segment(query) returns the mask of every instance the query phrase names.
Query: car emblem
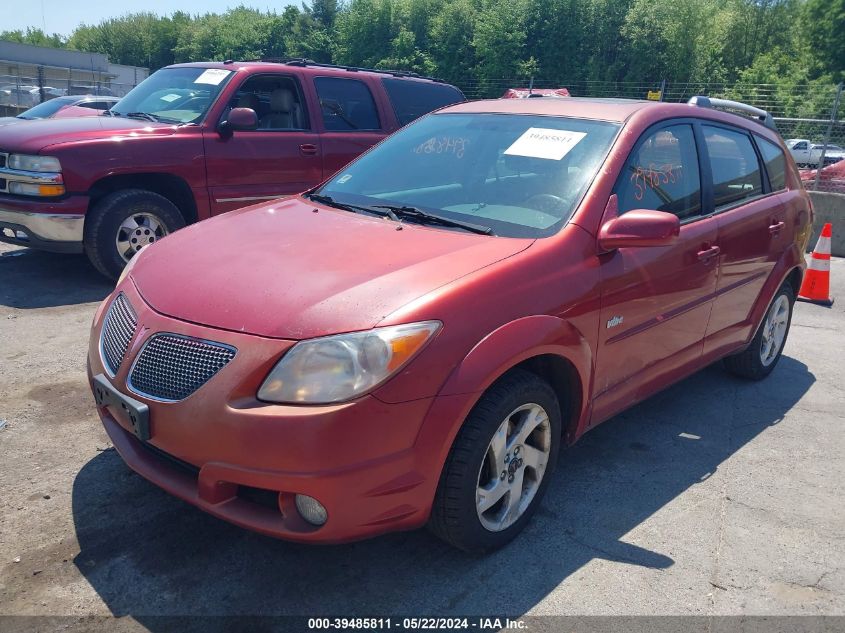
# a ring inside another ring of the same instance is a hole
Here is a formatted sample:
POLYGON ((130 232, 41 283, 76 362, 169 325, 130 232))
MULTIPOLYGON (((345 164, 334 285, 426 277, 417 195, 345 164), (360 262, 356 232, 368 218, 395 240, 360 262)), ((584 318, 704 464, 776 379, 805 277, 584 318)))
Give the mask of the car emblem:
POLYGON ((617 326, 621 324, 624 320, 622 316, 615 316, 607 321, 606 327, 609 329, 617 326))

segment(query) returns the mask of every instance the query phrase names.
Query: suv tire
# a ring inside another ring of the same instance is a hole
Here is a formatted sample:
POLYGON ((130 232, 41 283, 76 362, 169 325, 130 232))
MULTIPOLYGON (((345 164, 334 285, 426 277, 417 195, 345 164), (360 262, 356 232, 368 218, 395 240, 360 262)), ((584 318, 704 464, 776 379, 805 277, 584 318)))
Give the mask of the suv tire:
POLYGON ((138 250, 147 244, 155 241, 176 230, 185 226, 185 221, 179 210, 171 201, 157 193, 139 189, 125 189, 107 195, 96 204, 89 213, 85 223, 84 238, 84 249, 90 261, 98 271, 107 277, 116 279, 124 268, 133 249, 138 250), (123 248, 118 247, 119 243, 123 244, 123 248))
POLYGON ((452 545, 471 553, 483 553, 502 547, 523 529, 540 503, 553 473, 562 436, 560 407, 556 396, 550 385, 532 373, 522 370, 513 370, 491 386, 468 415, 451 448, 442 471, 428 527, 437 536, 452 545), (483 486, 496 491, 489 499, 499 499, 484 511, 480 496, 483 486), (506 459, 497 464, 493 446, 498 437, 498 454, 505 452, 506 459), (511 501, 512 492, 518 484, 520 493, 514 506, 511 501), (541 420, 528 435, 519 434, 519 429, 530 429, 536 420, 541 420), (508 514, 508 507, 517 509, 512 514, 508 514), (509 490, 500 497, 502 489, 509 490))
POLYGON ((771 303, 750 345, 743 352, 724 358, 724 366, 732 373, 741 377, 753 380, 761 380, 770 374, 780 359, 788 337, 795 298, 794 291, 789 283, 785 283, 779 289, 771 303), (776 346, 771 349, 769 345, 776 346))

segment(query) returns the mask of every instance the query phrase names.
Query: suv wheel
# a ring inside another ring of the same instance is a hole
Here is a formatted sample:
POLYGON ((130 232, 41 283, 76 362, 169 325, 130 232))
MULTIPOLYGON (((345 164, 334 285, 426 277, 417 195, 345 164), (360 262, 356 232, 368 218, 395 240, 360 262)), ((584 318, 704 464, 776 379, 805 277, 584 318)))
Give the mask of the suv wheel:
POLYGON ((89 259, 99 272, 110 278, 117 278, 130 258, 144 246, 151 244, 185 225, 184 219, 176 206, 165 197, 147 190, 129 189, 111 193, 98 202, 90 212, 85 224, 84 246, 89 259))
POLYGON ((787 338, 791 322, 792 311, 795 299, 792 287, 787 283, 781 287, 773 300, 765 317, 749 347, 741 353, 725 358, 724 362, 726 367, 730 372, 743 377, 755 380, 759 380, 767 376, 773 370, 780 358, 787 338))
POLYGON ((493 385, 482 397, 465 421, 448 455, 437 490, 429 524, 431 531, 447 542, 468 552, 481 553, 501 547, 515 537, 526 525, 545 492, 557 459, 561 437, 561 417, 557 396, 548 384, 529 371, 515 370, 493 385))

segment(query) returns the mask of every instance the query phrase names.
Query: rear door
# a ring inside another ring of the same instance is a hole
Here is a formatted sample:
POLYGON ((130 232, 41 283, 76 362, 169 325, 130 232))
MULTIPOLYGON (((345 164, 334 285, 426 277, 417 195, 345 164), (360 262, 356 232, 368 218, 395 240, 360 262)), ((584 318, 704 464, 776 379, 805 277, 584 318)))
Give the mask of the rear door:
POLYGON ((778 192, 785 188, 785 158, 779 147, 759 137, 756 145, 748 131, 724 125, 708 123, 702 126, 707 166, 712 175, 714 208, 718 225, 719 264, 720 271, 713 311, 708 328, 705 354, 723 347, 731 347, 744 340, 749 332, 751 311, 766 281, 791 238, 784 205, 778 192), (757 144, 762 152, 766 152, 769 176, 763 167, 757 144))
POLYGON ((266 200, 293 195, 317 184, 323 179, 320 137, 312 127, 303 93, 297 77, 279 72, 249 76, 235 92, 222 115, 223 121, 233 107, 247 107, 255 110, 259 121, 257 130, 234 131, 231 135, 221 135, 215 128, 204 131, 207 173, 212 214, 217 214, 266 200))
POLYGON ((380 141, 394 125, 388 119, 387 112, 380 111, 369 82, 363 80, 340 77, 317 76, 313 79, 315 91, 319 100, 322 132, 321 137, 323 149, 323 177, 329 177, 353 159, 380 141))
POLYGON ((597 363, 595 373, 593 422, 598 422, 652 393, 699 361, 717 279, 716 219, 704 215, 705 188, 698 157, 696 127, 691 121, 669 123, 647 131, 635 147, 615 188, 620 214, 637 209, 659 210, 676 214, 681 222, 680 236, 671 246, 622 248, 600 257, 602 277, 602 301, 597 363))

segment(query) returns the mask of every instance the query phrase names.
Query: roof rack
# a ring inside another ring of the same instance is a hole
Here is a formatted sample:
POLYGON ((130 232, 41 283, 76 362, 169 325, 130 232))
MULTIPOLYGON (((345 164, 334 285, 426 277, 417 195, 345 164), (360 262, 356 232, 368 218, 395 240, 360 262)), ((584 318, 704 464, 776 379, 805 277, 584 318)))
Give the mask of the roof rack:
POLYGON ((387 69, 380 69, 321 63, 305 58, 263 58, 256 60, 249 60, 270 63, 278 63, 292 66, 325 68, 343 70, 350 72, 366 72, 390 75, 396 77, 405 77, 423 79, 441 83, 446 83, 441 79, 423 75, 410 71, 387 69))
POLYGON ((687 101, 688 105, 716 109, 721 109, 739 112, 748 115, 757 120, 768 128, 777 131, 772 115, 768 112, 750 105, 735 101, 717 98, 712 98, 704 96, 694 96, 687 101))

